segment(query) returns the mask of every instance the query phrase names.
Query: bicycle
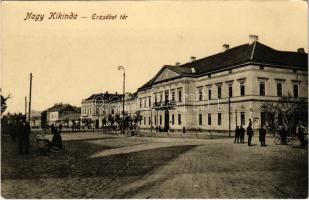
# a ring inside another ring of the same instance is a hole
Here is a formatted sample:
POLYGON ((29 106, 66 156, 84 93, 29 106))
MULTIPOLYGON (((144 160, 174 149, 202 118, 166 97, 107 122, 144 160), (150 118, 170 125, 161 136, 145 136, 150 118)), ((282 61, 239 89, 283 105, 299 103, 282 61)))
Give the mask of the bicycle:
MULTIPOLYGON (((293 144, 295 140, 295 137, 293 136, 287 136, 286 139, 286 144, 290 145, 294 145, 293 144)), ((276 135, 274 139, 274 143, 277 145, 281 144, 281 136, 280 135, 276 135)))

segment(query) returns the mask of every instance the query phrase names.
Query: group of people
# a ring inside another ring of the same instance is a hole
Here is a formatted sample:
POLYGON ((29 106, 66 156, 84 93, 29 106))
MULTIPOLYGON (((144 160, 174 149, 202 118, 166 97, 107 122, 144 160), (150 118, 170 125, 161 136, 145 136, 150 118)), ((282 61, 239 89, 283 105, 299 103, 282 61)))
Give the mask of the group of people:
MULTIPOLYGON (((252 146, 251 141, 252 143, 252 137, 254 134, 252 127, 252 123, 250 122, 247 128, 247 132, 242 126, 239 127, 239 126, 236 127, 235 134, 234 143, 244 143, 244 139, 245 133, 246 131, 248 136, 248 146, 252 146)), ((308 142, 305 137, 305 129, 301 124, 297 125, 295 133, 299 140, 301 145, 301 147, 306 147, 307 144, 308 146, 308 142)), ((287 139, 288 131, 286 127, 285 126, 281 126, 279 129, 279 134, 281 138, 281 143, 282 145, 286 145, 287 143, 287 139)), ((267 146, 265 142, 266 134, 266 130, 263 124, 259 130, 259 139, 261 146, 265 147, 266 146, 267 146)))
MULTIPOLYGON (((242 127, 244 126, 236 126, 235 135, 234 143, 244 143, 245 135, 246 131, 247 132, 248 138, 248 146, 251 146, 251 143, 253 134, 253 130, 251 126, 252 126, 250 122, 248 128, 247 126, 247 131, 242 127)), ((265 140, 264 138, 264 142, 265 144, 265 140)))

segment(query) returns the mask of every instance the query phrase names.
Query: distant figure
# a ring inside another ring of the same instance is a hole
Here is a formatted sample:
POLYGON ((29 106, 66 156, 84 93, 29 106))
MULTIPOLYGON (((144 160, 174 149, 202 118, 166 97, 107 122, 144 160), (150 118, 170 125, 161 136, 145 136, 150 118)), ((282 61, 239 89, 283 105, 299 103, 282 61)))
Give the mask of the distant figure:
POLYGON ((52 142, 51 141, 52 146, 56 147, 60 149, 62 149, 62 138, 59 131, 54 127, 56 126, 51 126, 51 131, 53 135, 52 142))
POLYGON ((266 132, 266 128, 265 130, 264 125, 261 125, 261 128, 259 130, 259 138, 261 145, 262 146, 266 146, 265 142, 266 132))
POLYGON ((249 126, 247 128, 248 142, 248 146, 251 146, 252 137, 254 133, 253 134, 253 130, 250 123, 249 122, 249 126))
POLYGON ((241 127, 240 125, 240 137, 239 135, 240 139, 240 142, 243 143, 244 143, 245 134, 245 130, 242 125, 241 127))
POLYGON ((62 124, 60 122, 58 129, 59 127, 59 132, 62 133, 62 124))
POLYGON ((24 134, 23 122, 24 121, 20 120, 16 122, 16 126, 15 131, 17 132, 18 142, 18 150, 19 154, 23 154, 24 150, 23 152, 24 148, 24 138, 23 134, 24 134))
POLYGON ((297 137, 298 137, 301 144, 301 147, 305 147, 305 138, 304 131, 305 133, 304 129, 300 123, 297 127, 297 137))
POLYGON ((30 139, 30 134, 31 130, 29 122, 25 122, 24 120, 23 125, 23 139, 24 153, 27 154, 29 153, 30 139))
POLYGON ((286 139, 287 135, 287 131, 285 127, 283 126, 282 125, 279 131, 279 134, 281 138, 281 143, 282 145, 286 145, 287 144, 286 139))
POLYGON ((235 135, 234 143, 237 143, 235 142, 239 143, 240 135, 240 131, 239 126, 236 126, 235 135))

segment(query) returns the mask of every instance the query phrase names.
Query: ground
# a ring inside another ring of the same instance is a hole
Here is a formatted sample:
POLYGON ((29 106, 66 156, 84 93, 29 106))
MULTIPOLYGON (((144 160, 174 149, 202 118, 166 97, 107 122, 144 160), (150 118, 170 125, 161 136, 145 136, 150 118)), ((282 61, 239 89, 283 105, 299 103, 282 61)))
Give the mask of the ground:
POLYGON ((2 136, 1 190, 3 197, 8 198, 306 198, 308 193, 308 166, 307 153, 304 149, 298 148, 299 144, 289 145, 275 145, 272 138, 267 138, 268 147, 260 147, 257 136, 253 138, 254 146, 250 147, 246 144, 234 144, 232 138, 204 139, 144 137, 129 137, 95 133, 66 133, 62 135, 64 142, 65 149, 59 152, 53 152, 46 155, 39 155, 36 151, 36 145, 33 140, 30 155, 18 155, 16 144, 12 142, 10 137, 2 136))

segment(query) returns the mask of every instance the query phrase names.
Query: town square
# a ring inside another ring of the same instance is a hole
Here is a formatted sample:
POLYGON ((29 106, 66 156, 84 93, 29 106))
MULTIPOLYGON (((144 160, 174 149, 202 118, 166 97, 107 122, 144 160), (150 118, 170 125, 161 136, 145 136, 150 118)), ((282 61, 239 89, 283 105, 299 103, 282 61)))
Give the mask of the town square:
POLYGON ((49 2, 32 2, 4 1, 3 6, 3 37, 1 71, 1 194, 3 198, 14 199, 176 199, 249 199, 253 198, 292 199, 308 199, 308 75, 307 4, 303 1, 253 1, 145 1, 49 2), (56 20, 44 19, 50 12, 56 20))

